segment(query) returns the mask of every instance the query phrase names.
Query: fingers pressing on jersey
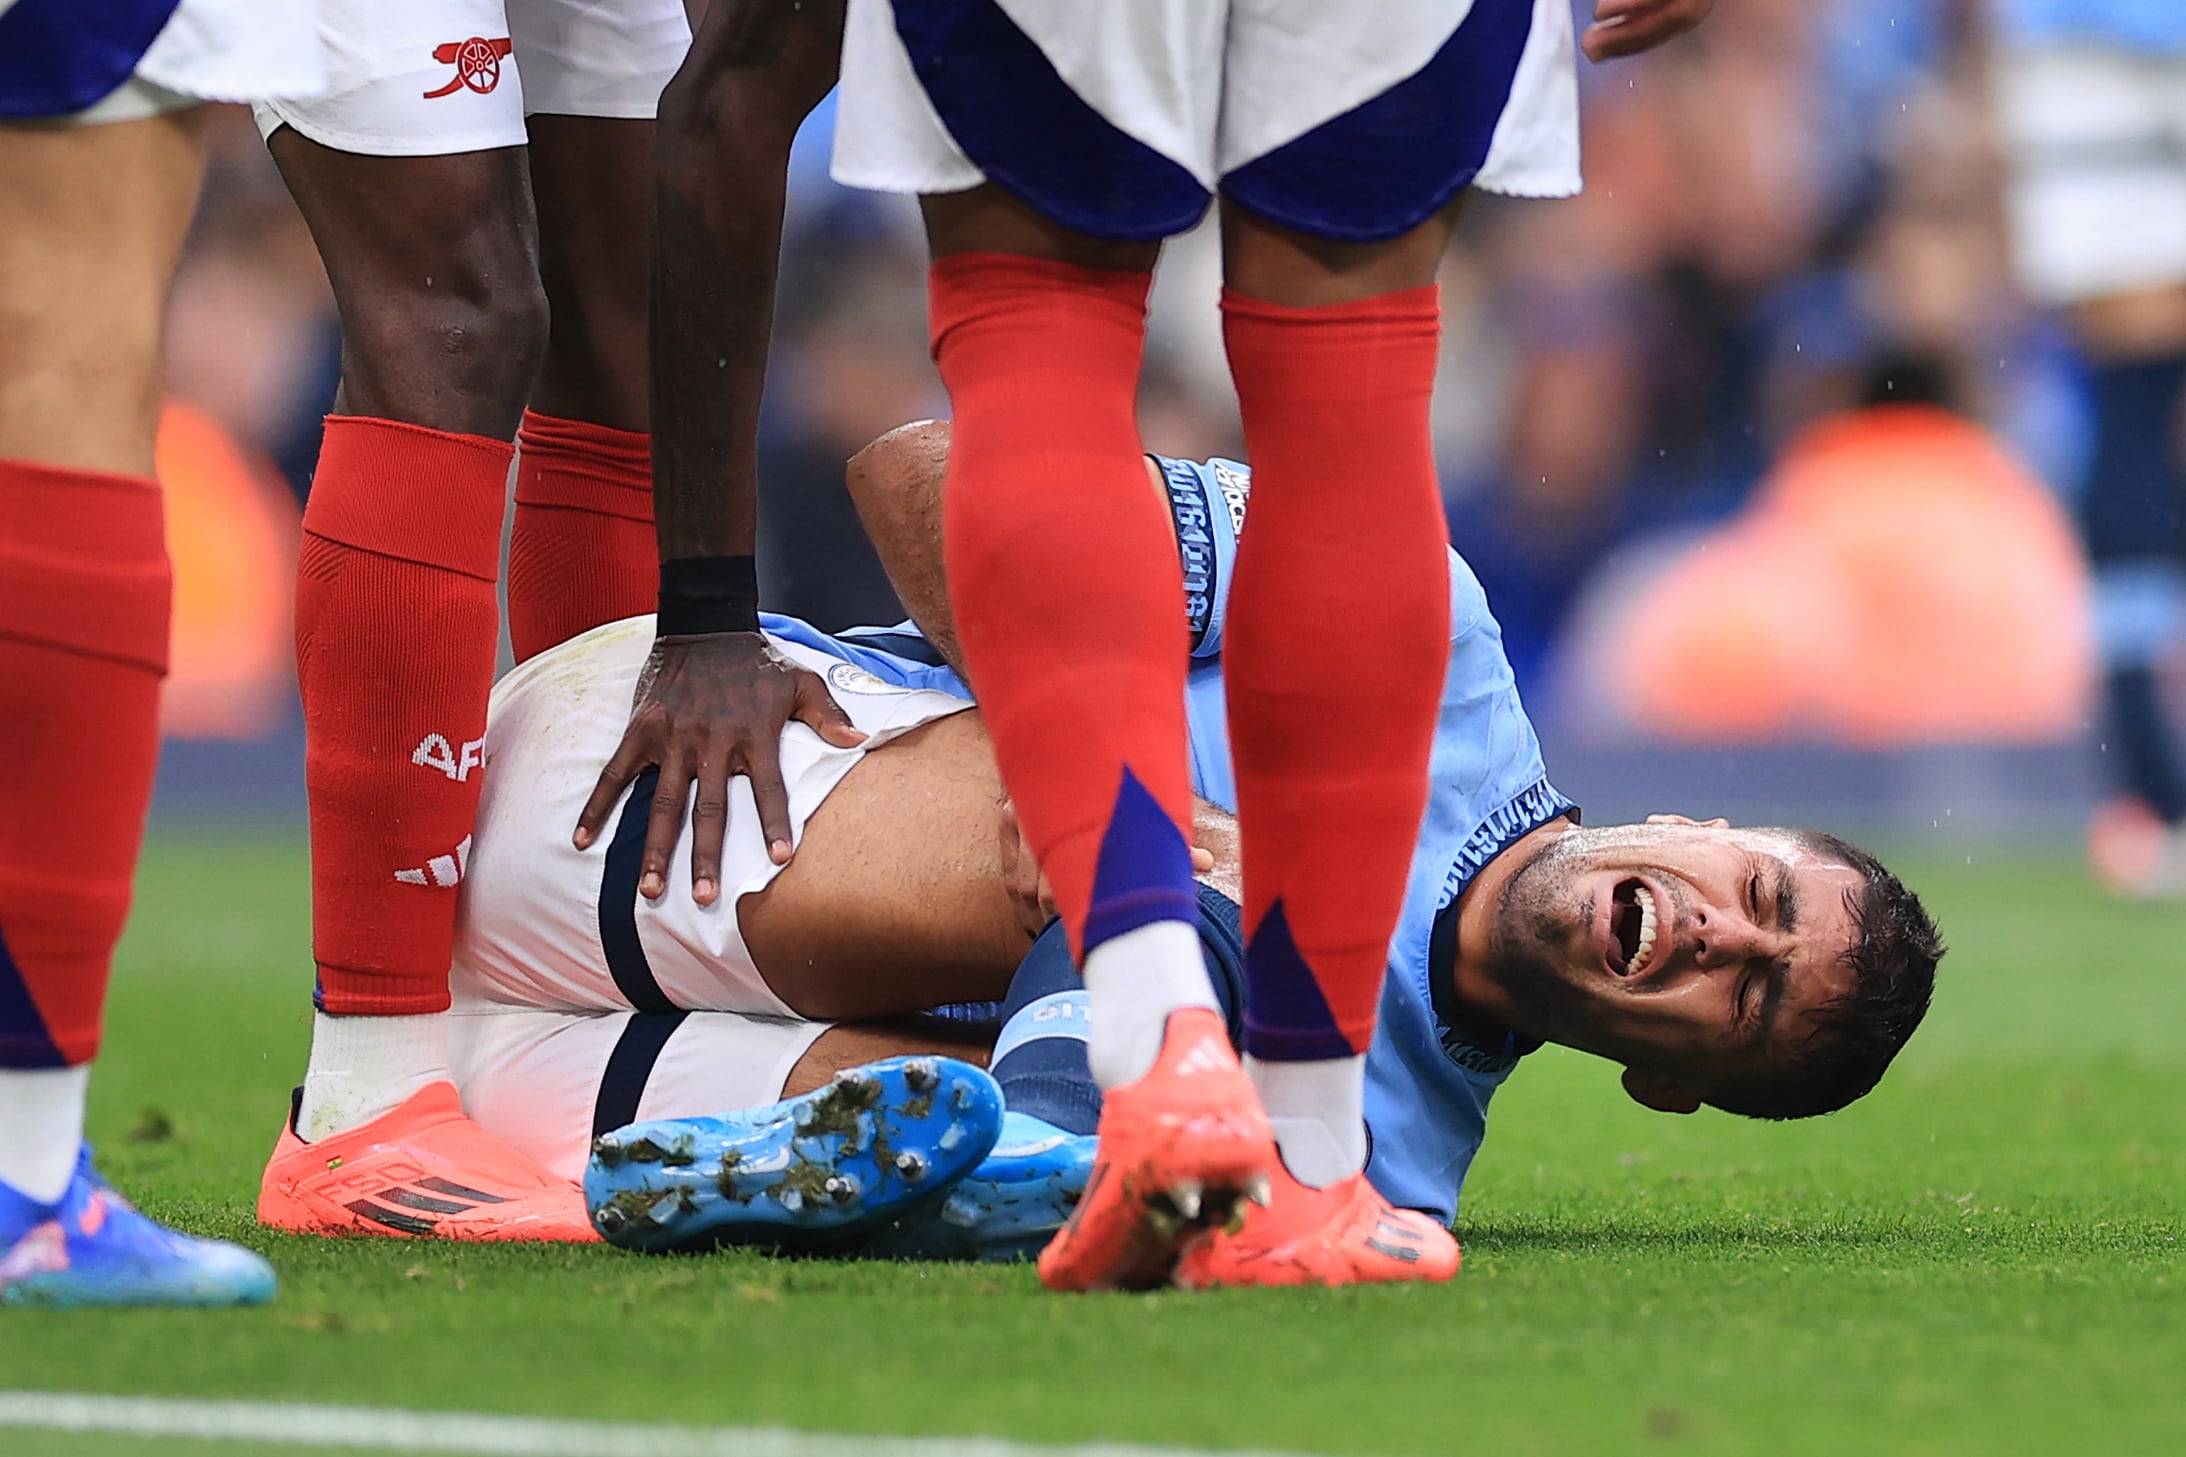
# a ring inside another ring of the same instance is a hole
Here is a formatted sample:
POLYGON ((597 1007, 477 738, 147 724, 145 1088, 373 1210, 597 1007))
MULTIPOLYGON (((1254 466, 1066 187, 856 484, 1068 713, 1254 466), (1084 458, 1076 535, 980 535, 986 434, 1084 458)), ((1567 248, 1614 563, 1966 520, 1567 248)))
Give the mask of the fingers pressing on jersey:
POLYGON ((741 774, 750 780, 760 828, 772 862, 786 866, 795 846, 788 798, 780 763, 782 728, 794 717, 836 748, 856 748, 867 739, 835 701, 821 676, 781 656, 757 633, 727 632, 659 639, 638 684, 631 722, 580 816, 573 843, 582 850, 596 842, 623 791, 651 764, 660 766, 659 782, 649 811, 639 888, 648 899, 662 896, 688 804, 692 803, 692 895, 699 904, 712 904, 720 891, 731 779, 741 774))
POLYGON ((681 831, 693 776, 688 765, 677 756, 671 756, 670 762, 663 763, 649 809, 646 840, 640 866, 639 893, 647 899, 658 899, 665 893, 669 862, 681 831))
POLYGON ((1581 36, 1581 49, 1590 61, 1599 62, 1644 52, 1694 28, 1709 15, 1715 0, 1598 0, 1594 10, 1595 23, 1581 36))
MULTIPOLYGON (((772 752, 752 752, 743 767, 750 781, 754 800, 770 859, 778 866, 787 864, 794 852, 787 791, 781 773, 778 755, 772 752)), ((717 862, 720 839, 718 827, 714 836, 717 862)))
POLYGON ((654 760, 646 739, 633 724, 600 774, 579 818, 573 837, 573 844, 581 850, 590 848, 596 841, 625 790, 654 760))
MULTIPOLYGON (((699 905, 711 905, 718 898, 728 813, 728 785, 732 770, 725 756, 711 755, 700 762, 695 780, 696 791, 690 817, 692 837, 692 897, 699 905)), ((667 860, 674 848, 673 829, 662 852, 662 874, 665 879, 667 860)))
POLYGON ((793 716, 815 731, 825 741, 838 748, 854 748, 864 743, 868 735, 856 728, 848 715, 834 699, 818 675, 807 672, 798 680, 793 716))

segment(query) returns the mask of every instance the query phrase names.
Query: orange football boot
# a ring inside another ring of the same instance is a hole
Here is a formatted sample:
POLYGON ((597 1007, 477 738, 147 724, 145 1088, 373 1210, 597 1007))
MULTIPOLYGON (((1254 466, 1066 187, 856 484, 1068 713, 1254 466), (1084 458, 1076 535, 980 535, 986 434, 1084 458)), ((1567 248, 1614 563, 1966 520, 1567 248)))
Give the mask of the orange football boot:
POLYGON ((1360 1173, 1319 1190, 1307 1188, 1280 1167, 1275 1175, 1273 1197, 1266 1207, 1248 1207, 1241 1229, 1216 1234, 1185 1252, 1175 1271, 1175 1284, 1188 1290, 1225 1286, 1338 1286, 1409 1281, 1440 1282, 1453 1278, 1460 1264, 1460 1247, 1451 1232, 1426 1215, 1392 1208, 1360 1173))
POLYGON ((454 1084, 442 1080, 429 1085, 391 1111, 359 1127, 310 1144, 301 1139, 294 1128, 294 1104, 263 1177, 257 1211, 259 1223, 272 1228, 317 1235, 437 1238, 464 1241, 597 1242, 578 1183, 556 1178, 464 1116, 454 1084))
POLYGON ((1105 1094, 1093 1167, 1072 1216, 1039 1257, 1042 1283, 1055 1290, 1146 1289, 1166 1283, 1181 1251, 1211 1229, 1229 1223, 1248 1197, 1265 1197, 1270 1174, 1280 1166, 1269 1125, 1218 1014, 1206 1008, 1186 1008, 1170 1014, 1160 1054, 1145 1077, 1105 1094))

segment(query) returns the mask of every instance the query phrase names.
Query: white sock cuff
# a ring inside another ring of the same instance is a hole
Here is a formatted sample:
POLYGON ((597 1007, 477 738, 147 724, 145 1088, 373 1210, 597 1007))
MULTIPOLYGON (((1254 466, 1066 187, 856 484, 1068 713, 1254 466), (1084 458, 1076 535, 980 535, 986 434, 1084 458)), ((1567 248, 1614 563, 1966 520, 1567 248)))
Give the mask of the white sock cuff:
POLYGON ((0 1069, 0 1181, 38 1204, 54 1204, 68 1190, 83 1142, 85 1105, 91 1065, 83 1064, 64 1068, 0 1069))
POLYGON ((297 1120, 298 1135, 310 1142, 362 1125, 389 1112, 433 1082, 452 1081, 446 1013, 403 1016, 334 1016, 315 1012, 311 1048, 297 1120))
POLYGON ((1286 1168, 1302 1185, 1323 1188, 1363 1170, 1368 1151, 1363 1109, 1364 1055, 1309 1061, 1266 1061, 1248 1056, 1243 1060, 1273 1127, 1286 1168))
POLYGON ((1185 1007, 1220 1008, 1206 970, 1197 927, 1184 921, 1157 921, 1110 939, 1087 954, 1083 973, 1095 1013, 1088 1057, 1096 1080, 1106 1090, 1144 1077, 1158 1058, 1170 1014, 1185 1007))

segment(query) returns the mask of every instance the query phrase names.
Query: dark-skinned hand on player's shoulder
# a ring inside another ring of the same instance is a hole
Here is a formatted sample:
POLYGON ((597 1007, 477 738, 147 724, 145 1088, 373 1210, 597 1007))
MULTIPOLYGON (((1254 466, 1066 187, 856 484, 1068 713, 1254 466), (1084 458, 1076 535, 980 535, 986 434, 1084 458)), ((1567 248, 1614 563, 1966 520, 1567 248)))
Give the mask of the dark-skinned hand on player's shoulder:
POLYGON ((699 904, 712 904, 719 896, 729 781, 738 774, 749 778, 770 857, 777 865, 789 863, 793 847, 788 800, 780 766, 780 735, 791 718, 803 722, 833 746, 857 747, 867 736, 853 725, 818 675, 783 657, 757 632, 722 632, 659 638, 638 681, 630 724, 581 813, 573 841, 581 850, 595 843, 624 790, 650 766, 661 770, 650 809, 639 881, 640 894, 655 900, 666 892, 668 867, 696 784, 690 819, 693 834, 692 895, 699 904))
POLYGON ((1593 13, 1595 22, 1580 37, 1581 50, 1590 61, 1599 62, 1645 52, 1698 26, 1711 11, 1716 0, 1597 0, 1593 13))

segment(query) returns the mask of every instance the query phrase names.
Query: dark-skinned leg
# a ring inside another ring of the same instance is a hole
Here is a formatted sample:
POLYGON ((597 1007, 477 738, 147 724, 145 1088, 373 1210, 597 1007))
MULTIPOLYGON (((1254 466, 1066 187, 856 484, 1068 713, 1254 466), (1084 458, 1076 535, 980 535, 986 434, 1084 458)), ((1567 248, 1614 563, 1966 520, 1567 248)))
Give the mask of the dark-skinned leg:
POLYGON ((524 148, 506 148, 441 156, 381 157, 335 151, 283 126, 269 138, 269 148, 313 234, 335 293, 344 335, 343 376, 337 408, 345 413, 500 441, 512 439, 545 357, 548 323, 524 148))
POLYGON ((519 437, 519 470, 508 569, 509 636, 518 662, 603 623, 651 611, 657 586, 647 408, 648 231, 654 123, 642 120, 536 115, 529 118, 531 175, 539 222, 540 269, 552 310, 547 355, 519 437))
POLYGON ((308 1140, 366 1123, 447 1074, 444 1027, 456 897, 481 784, 478 761, 498 634, 495 588, 511 438, 538 373, 547 335, 523 148, 418 157, 374 157, 334 151, 283 127, 268 142, 320 248, 344 323, 344 376, 306 511, 296 613, 299 681, 306 718, 312 836, 313 932, 321 1004, 298 1129, 308 1140))
POLYGON ((1304 235, 1224 202, 1225 335, 1255 477, 1250 521, 1233 574, 1224 651, 1243 846, 1248 990, 1245 1041, 1249 1065, 1292 1175, 1317 1188, 1354 1176, 1364 1165, 1363 1064, 1428 790, 1428 767, 1448 649, 1448 570, 1428 415, 1439 343, 1433 272, 1455 224, 1455 205, 1385 243, 1339 243, 1304 235), (1341 656, 1354 667, 1343 684, 1298 675, 1297 663, 1341 656), (1358 682, 1368 682, 1378 710, 1363 724, 1356 714, 1358 682))
POLYGON ((528 118, 530 182, 538 219, 539 271, 552 307, 548 347, 529 405, 538 412, 642 434, 648 427, 647 387, 648 217, 651 200, 654 125, 651 121, 533 114, 528 118))

